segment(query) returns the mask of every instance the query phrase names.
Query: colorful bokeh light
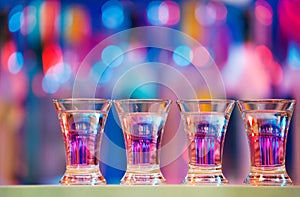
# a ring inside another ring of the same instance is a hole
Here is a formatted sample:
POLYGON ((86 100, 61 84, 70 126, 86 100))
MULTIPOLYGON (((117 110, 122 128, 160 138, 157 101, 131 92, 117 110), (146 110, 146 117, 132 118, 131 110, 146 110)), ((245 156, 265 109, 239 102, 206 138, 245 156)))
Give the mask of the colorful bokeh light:
POLYGON ((113 1, 108 1, 103 5, 101 9, 102 11, 102 17, 101 15, 102 22, 105 27, 110 29, 114 29, 119 27, 123 24, 124 20, 124 11, 123 6, 119 1, 111 0, 113 1))
POLYGON ((63 60, 62 52, 61 47, 57 44, 52 43, 47 45, 46 45, 43 51, 42 56, 43 65, 43 69, 45 73, 49 70, 48 69, 57 64, 62 62, 63 60))
POLYGON ((149 3, 147 9, 147 18, 149 23, 153 25, 158 25, 158 26, 162 25, 169 26, 176 25, 179 23, 180 19, 180 10, 179 6, 176 2, 172 1, 153 1, 149 3))
POLYGON ((6 42, 3 47, 1 53, 1 62, 2 66, 6 71, 8 68, 8 62, 11 55, 16 52, 16 46, 15 41, 14 43, 11 39, 11 41, 6 42))
POLYGON ((102 52, 101 57, 104 64, 111 67, 116 67, 120 65, 123 61, 124 57, 122 49, 118 46, 114 45, 110 45, 106 47, 105 47, 102 52))
POLYGON ((186 66, 190 64, 192 62, 193 56, 192 50, 187 46, 183 45, 181 45, 176 48, 173 53, 173 59, 176 64, 180 66, 186 66))
POLYGON ((221 2, 217 1, 211 1, 207 3, 200 1, 199 3, 198 1, 195 11, 195 16, 198 23, 204 26, 210 26, 216 24, 217 22, 221 22, 227 19, 227 9, 225 5, 221 2))
POLYGON ((272 24, 273 16, 273 12, 272 8, 269 3, 263 0, 258 0, 255 5, 255 15, 257 19, 261 24, 266 25, 270 25, 272 24))
POLYGON ((58 63, 58 64, 48 69, 43 79, 42 80, 42 87, 45 92, 49 94, 53 94, 57 92, 59 90, 60 86, 66 82, 71 78, 72 74, 72 70, 69 64, 62 63, 58 63))
POLYGON ((8 69, 11 73, 15 74, 19 72, 22 68, 24 63, 24 59, 22 53, 20 52, 15 52, 11 54, 8 60, 8 69))
POLYGON ((295 43, 291 43, 289 47, 288 53, 288 57, 287 61, 289 66, 293 69, 300 69, 300 50, 295 43))
POLYGON ((36 14, 37 16, 37 10, 35 6, 31 5, 26 7, 25 7, 23 11, 24 15, 24 19, 21 28, 21 32, 23 35, 27 35, 33 31, 37 24, 37 19, 36 14))
MULTIPOLYGON (((78 84, 79 93, 85 96, 112 98, 128 96, 135 97, 167 97, 175 100, 177 88, 184 92, 184 96, 189 97, 188 88, 183 82, 186 78, 191 85, 196 87, 194 96, 200 98, 212 98, 209 91, 226 93, 226 97, 241 99, 246 98, 299 97, 300 47, 300 0, 215 0, 197 1, 159 0, 144 1, 126 0, 89 1, 29 0, 2 0, 0 4, 0 20, 2 25, 0 29, 0 104, 4 104, 3 113, 7 115, 6 106, 12 106, 25 113, 24 117, 17 118, 23 127, 7 133, 15 135, 12 139, 6 139, 8 135, 4 135, 3 141, 16 145, 18 150, 26 147, 19 155, 17 166, 9 165, 16 160, 7 156, 15 155, 14 150, 3 145, 0 149, 4 153, 12 151, 3 156, 4 160, 0 164, 7 164, 9 170, 0 167, 0 184, 31 184, 56 183, 61 169, 56 165, 48 165, 47 169, 37 161, 42 157, 48 158, 51 164, 63 162, 63 154, 59 156, 44 154, 53 151, 53 144, 48 136, 54 137, 53 126, 58 120, 53 114, 52 118, 43 116, 50 106, 55 114, 50 98, 76 97, 73 84, 78 84), (201 45, 194 45, 176 36, 174 32, 183 33, 201 45), (127 30, 144 28, 146 26, 155 28, 149 32, 142 31, 126 34, 127 30), (215 66, 216 68, 209 77, 202 79, 200 75, 215 66), (220 78, 222 87, 218 87, 215 73, 224 75, 220 78), (125 33, 125 42, 122 36, 109 40, 116 35, 125 33), (173 33, 159 31, 159 29, 173 29, 173 33), (94 51, 98 43, 104 43, 94 51), (205 71, 198 75, 195 70, 205 71), (205 89, 212 82, 210 90, 205 89), (163 45, 171 40, 171 44, 163 45), (92 62, 86 63, 90 57, 92 62), (22 168, 17 167, 21 162, 22 168)), ((245 159, 234 174, 230 174, 230 168, 240 162, 231 151, 237 147, 228 147, 224 168, 232 177, 234 184, 243 182, 235 179, 248 170, 245 159), (232 158, 237 159, 233 165, 227 163, 232 158)), ((180 183, 183 177, 179 177, 173 170, 183 169, 181 164, 175 164, 178 160, 164 169, 168 183, 180 183), (173 169, 173 164, 180 166, 173 169)), ((122 168, 110 170, 115 167, 107 165, 104 174, 109 183, 119 183, 120 178, 115 176, 116 172, 123 175, 122 168)), ((300 171, 293 163, 292 169, 296 184, 300 184, 300 171)), ((110 138, 119 145, 124 145, 121 138, 110 138)), ((293 153, 294 160, 300 163, 300 157, 293 153)), ((180 122, 172 114, 170 121, 180 122)), ((109 127, 116 121, 108 118, 109 127)), ((294 139, 299 139, 299 134, 293 133, 294 139)), ((167 136, 163 143, 170 141, 171 137, 167 136)), ((127 164, 123 154, 123 165, 127 164)), ((241 140, 234 134, 234 140, 241 140)), ((175 129, 169 127, 171 134, 175 129)), ((295 142, 298 151, 300 146, 295 142)), ((116 130, 121 128, 115 125, 116 130)), ((238 156, 244 156, 242 152, 238 156)))
POLYGON ((86 9, 82 6, 74 6, 67 9, 63 17, 63 25, 62 29, 64 29, 64 37, 67 42, 68 40, 68 43, 77 44, 85 43, 89 39, 91 32, 91 27, 89 23, 86 22, 91 20, 86 9))
POLYGON ((22 11, 19 11, 15 13, 10 17, 9 22, 9 31, 11 32, 15 32, 19 30, 20 30, 21 26, 21 24, 22 24, 24 20, 24 16, 22 11))
POLYGON ((59 21, 60 13, 60 2, 56 1, 44 1, 41 5, 39 10, 40 14, 40 22, 39 24, 41 36, 42 41, 45 43, 54 41, 58 39, 60 30, 60 19, 59 21))
POLYGON ((168 25, 166 26, 174 25, 178 24, 178 23, 180 19, 180 9, 177 3, 172 1, 165 1, 161 3, 158 9, 159 9, 158 13, 159 17, 159 19, 162 25, 168 25))
POLYGON ((58 78, 57 78, 56 74, 51 72, 47 72, 43 78, 42 83, 42 87, 45 92, 49 94, 53 94, 58 91, 59 87, 60 87, 60 83, 58 78))
POLYGON ((160 1, 153 1, 149 3, 147 9, 147 18, 149 23, 153 25, 161 25, 159 18, 159 7, 161 3, 160 1))
POLYGON ((193 49, 193 54, 192 63, 196 66, 204 66, 208 64, 210 60, 210 55, 206 48, 204 47, 197 47, 193 49))
POLYGON ((94 80, 94 83, 105 83, 109 82, 112 77, 113 76, 111 71, 109 70, 104 71, 102 70, 106 68, 106 65, 101 62, 96 62, 92 67, 90 71, 89 77, 93 80, 94 80))

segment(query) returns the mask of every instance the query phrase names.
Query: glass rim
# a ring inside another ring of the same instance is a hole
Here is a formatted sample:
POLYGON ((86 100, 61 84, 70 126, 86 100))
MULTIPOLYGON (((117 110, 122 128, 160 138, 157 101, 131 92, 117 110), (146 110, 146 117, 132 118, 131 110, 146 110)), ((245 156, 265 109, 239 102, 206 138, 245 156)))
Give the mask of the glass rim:
POLYGON ((175 101, 177 102, 175 103, 192 103, 196 102, 201 103, 209 103, 213 102, 218 103, 234 103, 237 101, 233 99, 179 99, 175 101))
POLYGON ((286 99, 280 98, 277 98, 273 99, 238 99, 237 102, 250 103, 276 103, 274 102, 288 103, 292 102, 296 103, 296 99, 286 99))
POLYGON ((107 102, 109 103, 113 101, 111 99, 99 98, 60 98, 58 99, 52 99, 52 102, 70 103, 75 102, 88 102, 103 103, 107 102))
POLYGON ((163 103, 161 102, 168 103, 172 103, 172 100, 170 99, 162 99, 151 98, 147 99, 114 99, 113 102, 128 103, 152 103, 150 102, 154 103, 152 102, 157 103, 163 103))

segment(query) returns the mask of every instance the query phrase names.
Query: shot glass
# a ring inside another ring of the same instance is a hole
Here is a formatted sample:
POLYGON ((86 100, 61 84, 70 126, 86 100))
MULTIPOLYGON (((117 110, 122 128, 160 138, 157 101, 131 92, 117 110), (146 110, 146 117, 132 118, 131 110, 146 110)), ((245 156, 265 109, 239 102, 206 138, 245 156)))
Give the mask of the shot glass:
POLYGON ((208 185, 221 185, 229 183, 222 172, 222 162, 223 146, 228 124, 234 105, 235 101, 233 100, 218 99, 206 100, 195 99, 193 100, 178 100, 177 102, 181 115, 181 119, 183 123, 185 132, 187 134, 188 142, 188 154, 189 158, 188 165, 188 172, 182 184, 193 185, 200 185, 204 184, 208 185))
POLYGON ((164 126, 166 121, 171 101, 170 100, 150 99, 126 99, 122 100, 115 100, 115 105, 117 110, 124 136, 127 156, 127 168, 125 174, 121 180, 121 185, 157 185, 164 184, 166 181, 160 170, 160 155, 161 141, 164 130, 164 126))
POLYGON ((54 106, 55 106, 60 124, 65 146, 66 160, 66 170, 59 183, 65 185, 99 185, 106 184, 106 181, 100 171, 99 165, 100 157, 100 144, 107 116, 112 103, 111 100, 87 98, 66 98, 68 99, 53 100, 54 106))
POLYGON ((296 102, 295 100, 273 99, 268 99, 264 100, 239 100, 238 104, 243 120, 245 129, 248 137, 248 141, 250 149, 251 163, 250 172, 244 182, 245 184, 249 184, 255 186, 281 186, 292 185, 292 181, 286 171, 285 162, 287 137, 291 118, 296 102))

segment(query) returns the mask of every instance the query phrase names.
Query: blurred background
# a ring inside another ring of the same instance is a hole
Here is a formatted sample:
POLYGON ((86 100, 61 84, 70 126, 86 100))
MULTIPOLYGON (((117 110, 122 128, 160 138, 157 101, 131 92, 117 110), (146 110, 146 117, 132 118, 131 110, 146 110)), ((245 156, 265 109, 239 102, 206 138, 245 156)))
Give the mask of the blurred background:
MULTIPOLYGON (((138 1, 130 0, 118 1, 42 0, 38 1, 22 0, 11 0, 9 1, 0 1, 0 184, 57 184, 65 169, 64 147, 56 114, 51 99, 72 96, 72 89, 79 66, 89 52, 102 40, 123 30, 141 26, 162 26, 182 31, 198 41, 205 49, 200 59, 211 56, 219 70, 223 80, 227 98, 294 98, 300 101, 300 0, 252 0, 158 1, 138 1)), ((141 62, 164 62, 188 75, 193 73, 191 67, 195 58, 189 61, 180 59, 171 52, 153 48, 141 48, 122 57, 121 48, 116 45, 107 45, 98 53, 104 63, 114 57, 119 56, 118 60, 102 76, 96 96, 110 98, 111 84, 119 78, 124 69, 118 68, 123 60, 135 64, 141 62)), ((223 164, 225 176, 234 184, 241 184, 249 171, 249 152, 239 112, 235 109, 231 118, 225 142, 223 164)), ((110 114, 107 123, 101 151, 102 162, 101 169, 109 184, 118 184, 124 173, 126 166, 126 157, 121 150, 110 149, 111 142, 124 150, 122 131, 110 114)), ((300 184, 300 132, 300 108, 296 107, 288 137, 286 164, 289 173, 295 184, 300 184)), ((170 153, 180 151, 181 155, 162 166, 162 170, 169 184, 179 184, 187 172, 187 156, 180 140, 176 147, 170 147, 162 152, 162 158, 167 157, 170 153)), ((146 84, 139 87, 132 93, 134 97, 165 97, 177 99, 176 94, 167 88, 146 84)), ((172 129, 177 128, 180 121, 176 105, 172 105, 171 114, 165 133, 163 144, 167 144, 174 136, 172 129)), ((185 46, 177 49, 190 58, 194 50, 185 46)), ((173 84, 180 86, 181 82, 164 73, 163 77, 169 77, 173 84)), ((162 35, 145 35, 145 39, 160 39, 162 35)), ((198 98, 209 98, 206 91, 197 93, 198 98)), ((126 80, 125 86, 131 86, 136 80, 126 80)), ((96 65, 91 71, 90 76, 98 72, 96 65)), ((146 71, 135 74, 142 78, 146 71)))

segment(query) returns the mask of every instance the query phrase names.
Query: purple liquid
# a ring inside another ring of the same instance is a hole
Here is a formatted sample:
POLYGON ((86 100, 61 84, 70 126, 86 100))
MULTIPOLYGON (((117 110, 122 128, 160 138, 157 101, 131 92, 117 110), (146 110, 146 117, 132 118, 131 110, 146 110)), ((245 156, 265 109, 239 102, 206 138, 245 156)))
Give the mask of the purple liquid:
POLYGON ((128 139, 126 143, 128 143, 127 147, 129 151, 128 153, 131 164, 135 165, 146 164, 156 164, 158 163, 157 152, 157 144, 155 140, 150 137, 149 138, 132 136, 132 135, 125 134, 127 139, 128 139))
POLYGON ((64 138, 66 153, 66 162, 67 168, 73 166, 79 165, 88 167, 91 166, 99 165, 100 143, 103 131, 104 123, 106 119, 106 114, 102 114, 93 112, 82 112, 80 113, 76 112, 68 111, 60 114, 60 122, 63 129, 62 133, 64 138))
POLYGON ((184 127, 186 132, 188 136, 189 143, 189 147, 188 151, 189 155, 189 164, 193 166, 221 166, 224 137, 226 131, 225 129, 227 126, 227 121, 225 116, 221 113, 202 113, 201 115, 198 113, 183 113, 184 127))
POLYGON ((287 130, 289 126, 289 122, 290 118, 286 112, 258 111, 246 113, 246 125, 250 147, 251 155, 251 165, 257 167, 263 167, 284 165, 285 161, 285 154, 287 134, 287 130))
POLYGON ((159 152, 161 141, 161 137, 166 116, 166 114, 142 113, 130 113, 121 116, 122 126, 124 134, 127 156, 127 169, 133 169, 142 166, 152 168, 159 168, 159 152))
POLYGON ((251 149, 254 154, 251 158, 251 162, 256 166, 265 166, 278 165, 282 165, 284 162, 284 156, 283 152, 284 142, 284 138, 279 136, 269 135, 260 135, 256 136, 248 136, 251 140, 250 145, 251 143, 251 149))
POLYGON ((218 165, 219 162, 216 160, 220 160, 220 155, 217 153, 220 145, 220 141, 219 143, 218 140, 215 136, 208 136, 205 134, 198 133, 194 135, 194 140, 191 140, 190 148, 191 162, 192 165, 218 165))
POLYGON ((90 134, 83 134, 82 132, 74 131, 69 131, 65 139, 66 146, 68 151, 67 152, 68 163, 71 165, 76 165, 80 164, 87 165, 97 165, 99 162, 99 157, 97 156, 97 152, 96 150, 98 145, 96 145, 100 139, 100 135, 90 134))

